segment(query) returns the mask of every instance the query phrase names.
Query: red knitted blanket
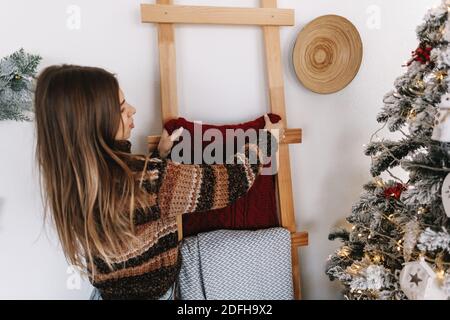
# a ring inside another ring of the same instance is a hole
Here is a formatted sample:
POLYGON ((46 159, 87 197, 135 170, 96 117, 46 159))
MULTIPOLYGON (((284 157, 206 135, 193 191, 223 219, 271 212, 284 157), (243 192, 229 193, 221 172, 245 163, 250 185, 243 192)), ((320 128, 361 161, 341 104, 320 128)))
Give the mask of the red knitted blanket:
MULTIPOLYGON (((222 209, 201 213, 183 214, 183 232, 184 236, 190 236, 198 233, 222 229, 232 229, 236 230, 245 229, 252 230, 269 228, 279 226, 275 193, 275 176, 260 175, 246 196, 242 197, 229 207, 222 209)), ((263 129, 265 124, 264 117, 261 117, 256 120, 240 124, 219 126, 202 124, 201 130, 202 136, 206 130, 214 128, 220 130, 224 143, 226 142, 226 129, 239 129, 246 130, 252 128, 257 130, 263 129)), ((170 121, 165 124, 165 128, 169 134, 181 127, 189 131, 192 137, 194 136, 194 123, 183 118, 179 118, 170 121)), ((277 115, 269 114, 270 119, 274 124, 282 119, 277 115)), ((195 147, 199 148, 200 146, 194 146, 194 139, 191 139, 192 161, 194 158, 194 153, 195 147)), ((214 141, 204 141, 202 138, 202 151, 207 146, 214 141)))

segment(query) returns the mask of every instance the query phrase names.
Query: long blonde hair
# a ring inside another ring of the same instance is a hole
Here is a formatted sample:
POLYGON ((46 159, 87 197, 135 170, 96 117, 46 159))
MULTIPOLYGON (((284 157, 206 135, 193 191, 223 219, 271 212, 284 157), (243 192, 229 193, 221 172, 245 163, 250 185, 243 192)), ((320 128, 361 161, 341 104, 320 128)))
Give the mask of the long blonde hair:
POLYGON ((73 265, 91 269, 94 256, 100 257, 111 266, 113 259, 136 240, 133 219, 134 208, 138 201, 142 206, 147 205, 145 196, 136 185, 136 180, 127 163, 133 156, 116 148, 115 136, 121 121, 118 82, 114 75, 100 68, 65 65, 48 67, 39 74, 35 92, 36 134, 36 158, 41 174, 41 190, 43 190, 46 216, 49 208, 64 252, 69 262, 73 265))

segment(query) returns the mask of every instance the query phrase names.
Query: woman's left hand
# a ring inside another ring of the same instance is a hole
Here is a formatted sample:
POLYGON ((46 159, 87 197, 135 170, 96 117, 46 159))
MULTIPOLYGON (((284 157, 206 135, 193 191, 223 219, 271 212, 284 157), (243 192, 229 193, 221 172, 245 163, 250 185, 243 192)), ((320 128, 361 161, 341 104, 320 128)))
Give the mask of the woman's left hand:
POLYGON ((170 153, 175 141, 177 141, 181 135, 184 129, 185 128, 181 127, 173 132, 172 135, 169 135, 166 129, 164 129, 159 143, 158 148, 159 153, 162 158, 166 158, 170 153))

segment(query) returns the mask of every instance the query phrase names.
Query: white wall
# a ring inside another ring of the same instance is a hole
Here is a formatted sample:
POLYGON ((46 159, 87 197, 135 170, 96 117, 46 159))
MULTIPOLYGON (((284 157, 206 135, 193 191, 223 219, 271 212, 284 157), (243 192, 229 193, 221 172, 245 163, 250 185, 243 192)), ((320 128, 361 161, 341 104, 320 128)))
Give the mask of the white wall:
MULTIPOLYGON (((296 26, 283 28, 281 34, 286 87, 287 112, 290 127, 304 128, 304 144, 291 146, 294 191, 298 228, 310 231, 310 245, 300 251, 303 294, 306 299, 340 299, 338 286, 329 282, 323 271, 326 258, 338 245, 327 240, 330 229, 340 223, 349 213, 353 202, 357 200, 363 183, 369 180, 369 159, 363 155, 363 145, 378 127, 375 117, 382 105, 382 96, 392 88, 393 81, 402 71, 401 67, 417 44, 414 31, 428 8, 440 0, 314 0, 279 0, 279 8, 296 8, 296 26), (296 79, 290 59, 296 35, 306 23, 318 16, 331 13, 342 15, 351 20, 360 31, 364 43, 365 55, 360 72, 350 86, 336 94, 323 96, 306 91, 296 79), (369 28, 367 9, 373 5, 380 10, 380 29, 369 28)), ((58 63, 70 63, 103 67, 118 74, 119 80, 129 102, 137 108, 136 127, 132 139, 135 150, 143 153, 147 134, 160 134, 159 78, 156 28, 152 25, 140 24, 139 5, 143 0, 112 1, 64 0, 0 0, 0 56, 4 56, 22 47, 45 57, 41 67, 58 63), (66 25, 69 14, 65 11, 72 3, 81 9, 81 30, 72 30, 66 25)), ((34 128, 32 123, 0 122, 0 298, 73 299, 87 298, 92 287, 84 281, 79 289, 71 290, 66 282, 77 281, 67 273, 67 266, 53 232, 42 229, 42 210, 34 165, 34 128)), ((262 34, 257 27, 179 26, 176 32, 180 114, 191 119, 221 124, 252 119, 265 112, 268 107, 264 67, 262 34)), ((258 6, 258 0, 177 0, 177 4, 232 6, 258 6)))

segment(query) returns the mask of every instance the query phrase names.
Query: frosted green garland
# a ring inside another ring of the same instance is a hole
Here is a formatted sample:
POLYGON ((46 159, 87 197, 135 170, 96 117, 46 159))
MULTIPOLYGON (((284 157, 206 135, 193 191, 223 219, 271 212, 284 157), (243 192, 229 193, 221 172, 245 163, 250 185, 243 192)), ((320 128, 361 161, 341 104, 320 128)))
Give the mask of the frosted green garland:
POLYGON ((39 55, 34 55, 26 53, 22 48, 12 54, 0 60, 0 121, 4 120, 25 121, 32 121, 33 117, 33 81, 36 75, 38 65, 42 59, 39 55))

